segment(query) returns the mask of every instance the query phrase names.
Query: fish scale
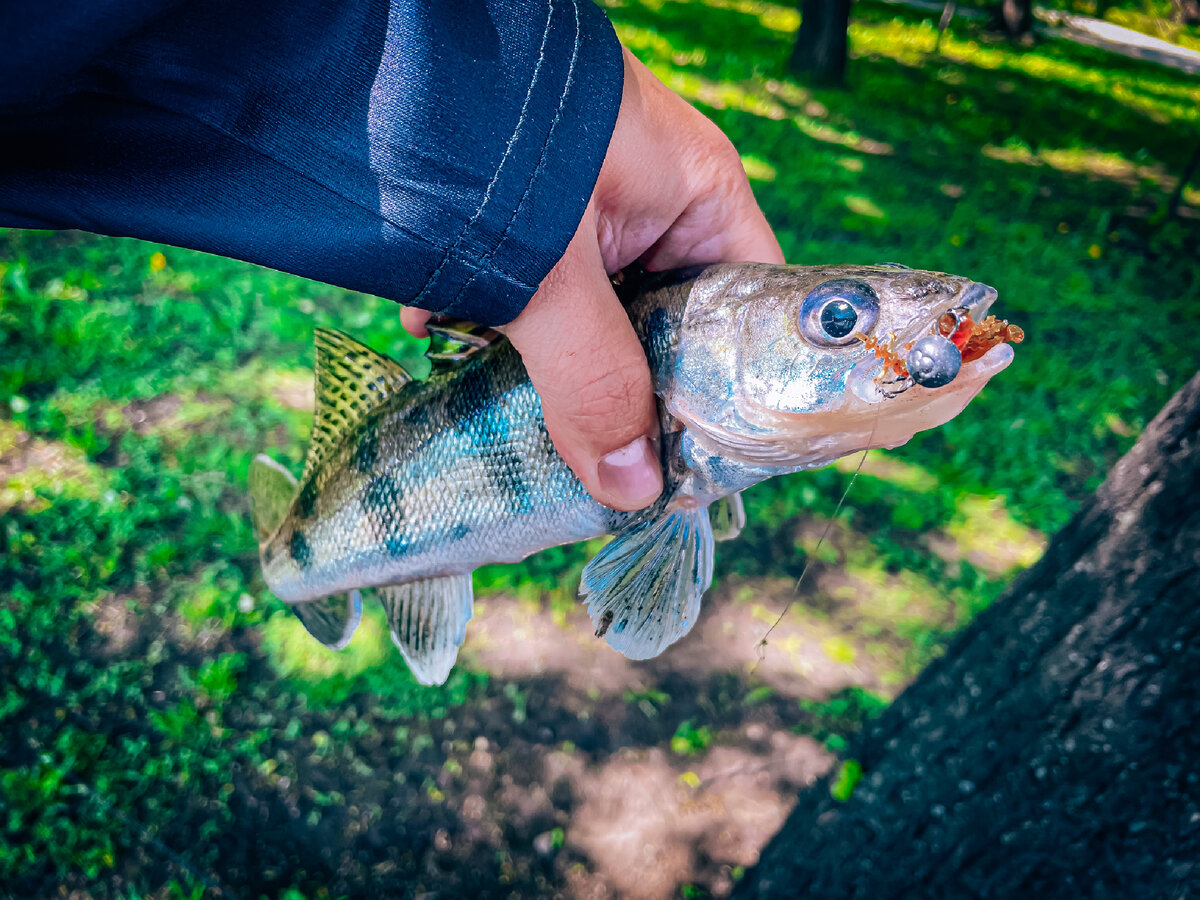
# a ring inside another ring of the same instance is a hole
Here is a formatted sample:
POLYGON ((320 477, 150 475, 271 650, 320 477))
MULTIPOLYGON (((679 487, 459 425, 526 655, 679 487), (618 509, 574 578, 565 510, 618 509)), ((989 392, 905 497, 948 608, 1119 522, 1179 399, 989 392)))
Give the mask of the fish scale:
POLYGON ((469 572, 483 562, 513 562, 550 543, 574 541, 604 533, 612 513, 593 501, 554 449, 545 430, 538 399, 513 348, 505 342, 379 408, 331 460, 321 488, 323 517, 313 521, 296 514, 288 524, 320 550, 302 579, 306 593, 320 595, 438 575, 469 572), (349 463, 367 434, 378 434, 378 456, 364 472, 349 463))
POLYGON ((714 537, 709 508, 731 538, 744 520, 737 492, 767 477, 822 465, 868 446, 894 446, 953 417, 1013 355, 1007 347, 966 363, 930 376, 951 383, 935 391, 883 367, 907 342, 941 350, 938 321, 953 309, 955 322, 979 320, 996 291, 961 277, 886 266, 797 267, 735 264, 636 276, 618 288, 647 355, 662 417, 664 492, 652 506, 634 513, 615 512, 594 501, 551 444, 536 392, 514 348, 494 333, 434 323, 429 328, 456 350, 430 353, 438 363, 430 379, 416 383, 396 363, 338 332, 318 331, 313 439, 300 483, 267 456, 255 459, 250 483, 265 579, 321 642, 339 648, 347 643, 361 615, 360 588, 376 588, 387 612, 392 635, 419 681, 438 684, 448 676, 472 613, 470 573, 481 564, 517 561, 544 547, 615 534, 585 569, 580 591, 599 636, 632 659, 655 656, 693 628, 712 575, 714 537))

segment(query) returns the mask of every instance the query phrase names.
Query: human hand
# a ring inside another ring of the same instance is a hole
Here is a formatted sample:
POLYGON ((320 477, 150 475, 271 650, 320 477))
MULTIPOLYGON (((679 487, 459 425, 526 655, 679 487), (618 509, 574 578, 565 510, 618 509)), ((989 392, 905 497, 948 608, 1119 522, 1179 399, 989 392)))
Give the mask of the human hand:
MULTIPOLYGON (((635 261, 652 270, 723 261, 784 262, 779 245, 754 199, 737 153, 720 129, 664 85, 628 51, 624 50, 625 80, 618 118, 591 199, 570 245, 519 316, 502 329, 520 354, 541 400, 547 427, 556 448, 595 500, 618 510, 639 510, 653 501, 662 490, 662 473, 657 451, 658 421, 647 361, 628 317, 613 291, 609 276, 635 261)), ((424 336, 428 312, 406 307, 401 322, 413 335, 424 336)))

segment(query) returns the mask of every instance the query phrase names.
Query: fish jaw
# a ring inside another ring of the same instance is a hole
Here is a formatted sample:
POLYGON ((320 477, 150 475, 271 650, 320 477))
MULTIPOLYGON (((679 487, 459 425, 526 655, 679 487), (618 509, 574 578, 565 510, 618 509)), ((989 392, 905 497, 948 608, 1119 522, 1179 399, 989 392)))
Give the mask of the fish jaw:
MULTIPOLYGON (((980 358, 964 364, 956 378, 947 387, 931 388, 915 385, 898 395, 869 400, 862 412, 855 416, 860 432, 864 427, 874 431, 873 436, 861 447, 855 447, 847 452, 870 448, 894 448, 905 444, 918 432, 939 427, 959 415, 980 392, 990 379, 1010 365, 1015 355, 1011 345, 1002 344, 992 348, 980 358)), ((875 374, 879 367, 871 367, 863 374, 853 373, 847 388, 860 401, 862 394, 880 393, 875 374)))

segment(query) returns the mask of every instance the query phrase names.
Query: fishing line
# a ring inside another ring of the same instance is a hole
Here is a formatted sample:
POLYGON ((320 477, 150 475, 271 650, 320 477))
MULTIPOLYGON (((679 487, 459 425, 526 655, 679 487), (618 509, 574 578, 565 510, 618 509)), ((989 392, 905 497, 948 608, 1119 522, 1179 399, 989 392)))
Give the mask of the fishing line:
MULTIPOLYGON (((873 441, 881 410, 877 410, 866 445, 848 482, 812 553, 806 559, 805 564, 793 588, 793 594, 799 597, 799 590, 814 560, 829 534, 864 464, 873 441)), ((785 617, 791 605, 790 601, 781 611, 757 644, 755 648, 757 659, 749 674, 754 674, 765 659, 765 649, 768 643, 768 639, 785 617)))

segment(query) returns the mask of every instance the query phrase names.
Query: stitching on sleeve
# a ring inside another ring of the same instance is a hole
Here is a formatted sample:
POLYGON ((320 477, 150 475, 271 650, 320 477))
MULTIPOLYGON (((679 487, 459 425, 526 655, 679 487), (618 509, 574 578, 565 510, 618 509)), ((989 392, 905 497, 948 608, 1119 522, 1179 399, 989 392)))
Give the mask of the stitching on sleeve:
POLYGON ((547 17, 534 71, 527 90, 515 128, 508 141, 500 161, 488 185, 477 209, 449 248, 436 268, 410 305, 418 305, 430 291, 441 273, 472 227, 482 215, 525 123, 532 95, 539 79, 545 56, 554 9, 554 0, 549 0, 547 7, 547 17))
POLYGON ((477 277, 486 269, 503 276, 508 281, 518 280, 490 265, 492 261, 512 232, 515 222, 539 177, 545 168, 554 133, 563 115, 574 83, 575 69, 581 42, 581 32, 578 6, 576 0, 570 0, 574 16, 575 32, 572 53, 564 86, 558 107, 550 127, 537 164, 518 203, 509 218, 503 233, 493 248, 479 260, 471 277, 464 283, 450 304, 457 303, 462 296, 472 285, 477 277))

